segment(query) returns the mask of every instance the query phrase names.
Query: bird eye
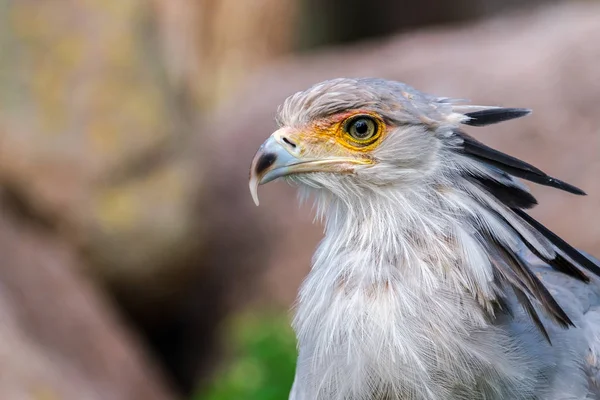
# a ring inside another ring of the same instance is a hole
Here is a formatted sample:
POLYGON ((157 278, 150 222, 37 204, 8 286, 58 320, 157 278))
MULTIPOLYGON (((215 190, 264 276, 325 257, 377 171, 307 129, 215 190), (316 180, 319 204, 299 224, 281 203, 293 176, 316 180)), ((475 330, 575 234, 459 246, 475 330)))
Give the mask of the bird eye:
POLYGON ((353 139, 362 142, 372 138, 377 133, 378 125, 373 119, 369 117, 362 116, 357 118, 353 119, 348 123, 346 127, 346 131, 351 135, 353 139))

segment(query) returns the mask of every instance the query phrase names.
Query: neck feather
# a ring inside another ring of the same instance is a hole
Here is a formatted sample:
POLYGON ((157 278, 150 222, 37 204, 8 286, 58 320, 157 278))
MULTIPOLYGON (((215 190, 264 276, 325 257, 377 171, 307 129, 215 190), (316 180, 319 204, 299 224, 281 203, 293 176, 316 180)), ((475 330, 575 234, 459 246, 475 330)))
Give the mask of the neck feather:
POLYGON ((462 208, 469 203, 458 197, 465 196, 463 192, 432 183, 418 188, 402 189, 393 186, 378 190, 366 189, 349 198, 334 196, 327 192, 318 192, 315 201, 317 215, 325 223, 325 237, 313 258, 313 273, 320 276, 322 285, 340 285, 349 283, 362 287, 385 288, 394 285, 408 286, 424 295, 432 295, 440 289, 448 290, 458 297, 470 297, 476 299, 488 312, 496 295, 492 268, 485 250, 469 230, 469 224, 464 222, 473 211, 462 208))
MULTIPOLYGON (((488 336, 493 330, 489 322, 492 301, 495 296, 492 269, 484 251, 461 222, 467 212, 456 207, 455 191, 434 185, 423 185, 423 189, 401 190, 391 187, 376 191, 366 190, 352 200, 322 192, 316 192, 316 212, 324 221, 326 234, 314 257, 312 270, 301 288, 294 326, 297 332, 300 348, 299 369, 319 374, 334 374, 320 380, 325 385, 332 382, 363 382, 366 375, 395 386, 421 387, 424 392, 440 390, 422 383, 441 365, 447 367, 456 364, 451 378, 462 382, 474 379, 476 365, 489 361, 491 340, 499 353, 501 346, 509 347, 510 343, 501 335, 492 339, 488 336), (387 375, 392 371, 398 374, 398 365, 410 366, 402 371, 402 381, 387 375), (352 379, 343 379, 335 373, 351 374, 352 379), (346 367, 337 369, 330 367, 338 362, 346 367), (474 331, 483 332, 477 338, 472 335, 474 331), (444 358, 449 363, 439 363, 444 358)), ((347 388, 347 393, 358 393, 356 388, 347 388)))

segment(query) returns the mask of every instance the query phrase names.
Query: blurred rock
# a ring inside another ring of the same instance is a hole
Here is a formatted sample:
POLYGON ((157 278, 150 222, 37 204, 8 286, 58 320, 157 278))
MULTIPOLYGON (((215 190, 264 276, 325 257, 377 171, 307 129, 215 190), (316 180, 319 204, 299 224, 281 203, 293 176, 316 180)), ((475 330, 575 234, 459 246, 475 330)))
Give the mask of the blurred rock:
POLYGON ((102 278, 127 288, 132 285, 144 288, 147 293, 160 292, 170 282, 174 291, 192 267, 181 261, 202 244, 202 219, 191 206, 191 199, 197 187, 202 186, 204 168, 191 169, 182 156, 188 136, 203 128, 196 125, 197 118, 228 95, 237 82, 250 72, 289 50, 296 1, 262 0, 251 3, 228 1, 155 0, 151 2, 136 0, 58 0, 46 2, 0 0, 0 132, 0 182, 16 187, 39 216, 60 227, 60 232, 78 245, 93 262, 89 264, 102 278))
POLYGON ((113 279, 152 275, 178 240, 183 240, 190 228, 185 208, 185 193, 191 181, 179 165, 164 167, 154 160, 141 167, 151 153, 172 147, 184 116, 170 106, 177 94, 166 83, 164 66, 160 63, 152 30, 152 16, 148 6, 137 0, 113 1, 62 1, 40 2, 27 0, 16 2, 0 0, 0 28, 3 56, 0 60, 0 127, 2 134, 0 153, 0 182, 16 186, 35 210, 61 227, 61 232, 96 258, 102 274, 113 279), (156 197, 152 191, 163 193, 156 197))
MULTIPOLYGON (((179 378, 185 375, 188 390, 195 384, 198 360, 211 353, 215 325, 228 308, 223 303, 236 263, 219 256, 220 270, 205 268, 211 256, 203 254, 208 242, 214 245, 210 213, 195 208, 194 198, 204 185, 205 167, 196 163, 201 155, 186 153, 190 135, 205 132, 196 120, 229 94, 243 76, 290 49, 296 1, 262 0, 256 2, 171 0, 87 0, 20 1, 0 0, 0 187, 7 187, 36 223, 51 227, 56 236, 78 249, 91 276, 97 277, 111 289, 124 311, 147 336, 179 378), (192 366, 179 359, 180 354, 190 354, 192 366)), ((235 254, 235 249, 227 247, 226 254, 235 254)))
POLYGON ((2 258, 0 272, 0 398, 14 400, 26 399, 97 400, 111 399, 118 400, 168 400, 176 398, 167 386, 164 379, 137 341, 115 314, 106 299, 92 283, 81 275, 79 261, 70 246, 59 240, 45 227, 31 225, 14 199, 0 192, 0 252, 2 258))
MULTIPOLYGON (((533 108, 534 114, 528 118, 482 129, 473 128, 468 131, 490 145, 531 162, 549 173, 585 189, 590 196, 578 197, 562 192, 531 185, 541 204, 532 213, 567 240, 596 256, 600 255, 600 225, 597 217, 600 211, 600 131, 597 106, 600 99, 600 41, 593 39, 600 37, 600 3, 569 3, 517 16, 503 17, 458 28, 435 29, 403 35, 381 42, 373 42, 326 51, 294 59, 268 70, 249 81, 243 93, 220 110, 208 124, 214 133, 210 180, 227 186, 232 200, 222 203, 219 196, 211 197, 214 206, 229 214, 231 235, 252 237, 247 231, 265 234, 253 246, 262 246, 266 237, 270 255, 262 288, 255 295, 263 301, 276 300, 282 304, 290 304, 302 279, 308 271, 311 255, 322 233, 320 226, 311 224, 312 214, 307 206, 299 209, 295 198, 295 190, 280 183, 268 185, 260 189, 261 207, 252 211, 247 184, 249 163, 258 147, 276 127, 273 120, 277 106, 289 95, 324 79, 346 76, 374 76, 403 81, 421 90, 443 96, 472 99, 473 103, 533 108)), ((256 261, 249 257, 244 268, 256 261)), ((200 146, 207 146, 205 137, 200 146)))
POLYGON ((241 80, 251 72, 267 64, 275 58, 289 52, 293 44, 294 23, 299 7, 300 0, 257 0, 249 1, 227 0, 154 0, 162 47, 169 77, 172 83, 182 90, 189 91, 200 109, 212 108, 232 94, 241 80))

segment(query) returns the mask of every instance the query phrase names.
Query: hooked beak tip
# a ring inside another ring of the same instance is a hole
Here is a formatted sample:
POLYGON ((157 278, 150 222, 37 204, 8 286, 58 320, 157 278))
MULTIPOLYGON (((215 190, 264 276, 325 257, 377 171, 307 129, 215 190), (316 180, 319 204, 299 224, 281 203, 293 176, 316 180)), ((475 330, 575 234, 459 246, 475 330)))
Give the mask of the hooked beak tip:
POLYGON ((277 132, 274 132, 260 147, 254 157, 251 164, 249 185, 250 193, 255 204, 259 206, 258 191, 258 187, 286 174, 286 166, 293 163, 298 160, 286 150, 279 142, 277 132))
POLYGON ((258 189, 258 187, 260 183, 258 178, 256 175, 252 175, 249 182, 249 187, 252 198, 256 206, 259 206, 258 189))

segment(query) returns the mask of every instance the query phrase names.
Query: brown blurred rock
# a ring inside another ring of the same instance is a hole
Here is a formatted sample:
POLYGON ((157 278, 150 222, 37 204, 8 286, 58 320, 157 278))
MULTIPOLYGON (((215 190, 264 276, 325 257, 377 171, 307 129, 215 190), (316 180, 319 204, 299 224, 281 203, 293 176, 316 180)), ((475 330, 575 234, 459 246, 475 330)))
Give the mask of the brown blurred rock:
MULTIPOLYGON (((404 81, 423 91, 445 96, 471 99, 474 103, 534 108, 534 115, 521 120, 469 131, 488 144, 531 162, 549 173, 585 189, 590 196, 582 197, 531 185, 541 204, 532 213, 567 240, 596 256, 600 255, 600 125, 598 118, 600 94, 600 40, 600 3, 570 3, 518 16, 504 17, 453 29, 440 29, 411 33, 384 41, 328 50, 308 56, 294 59, 266 71, 249 82, 242 95, 219 110, 208 126, 215 132, 210 179, 230 187, 229 195, 237 199, 221 203, 218 196, 212 198, 215 207, 223 207, 223 214, 229 213, 231 236, 239 236, 242 231, 263 232, 268 242, 270 256, 262 289, 256 295, 262 299, 275 299, 287 305, 295 298, 297 287, 309 268, 310 257, 322 233, 319 225, 311 225, 312 215, 308 207, 298 208, 293 189, 281 184, 270 184, 260 189, 261 207, 252 211, 247 184, 249 163, 256 149, 276 127, 273 120, 277 106, 289 95, 321 80, 343 76, 375 76, 404 81), (250 222, 250 216, 261 223, 250 222)), ((244 268, 252 268, 253 259, 248 258, 244 268)), ((254 246, 262 246, 263 237, 254 246)))
POLYGON ((202 242, 202 222, 190 205, 192 195, 202 183, 203 168, 193 169, 180 157, 187 137, 198 130, 195 119, 230 93, 237 82, 250 72, 289 50, 295 1, 263 0, 249 3, 232 1, 155 0, 151 2, 136 0, 57 0, 45 2, 26 0, 16 2, 0 0, 0 148, 0 182, 16 186, 39 215, 50 219, 94 261, 90 264, 103 278, 126 286, 134 284, 161 290, 169 280, 175 288, 186 267, 179 259, 184 258, 202 242))
POLYGON ((84 2, 69 0, 42 2, 26 0, 17 2, 0 1, 0 34, 3 44, 3 56, 0 60, 0 129, 3 135, 0 150, 0 183, 6 182, 19 187, 20 192, 41 215, 52 219, 72 241, 89 251, 98 261, 95 265, 103 267, 102 274, 113 279, 151 276, 177 240, 185 238, 189 225, 184 205, 187 187, 191 181, 180 166, 133 168, 150 152, 173 145, 182 115, 170 105, 176 94, 166 83, 164 67, 159 61, 148 6, 139 0, 109 1, 92 0, 84 2))
POLYGON ((81 267, 77 258, 68 245, 54 238, 46 228, 36 227, 14 216, 24 216, 8 198, 0 194, 0 252, 2 259, 0 266, 0 399, 96 400, 112 399, 117 400, 167 400, 175 398, 157 369, 144 353, 136 338, 125 327, 96 287, 80 274, 81 267))
POLYGON ((213 134, 197 124, 197 119, 227 96, 244 76, 290 49, 296 0, 261 0, 250 2, 203 0, 86 0, 18 1, 0 0, 0 187, 8 188, 37 223, 52 228, 56 237, 74 246, 86 262, 63 265, 89 268, 87 272, 107 283, 127 316, 143 331, 181 385, 190 390, 195 385, 198 368, 212 352, 215 326, 228 309, 229 281, 236 276, 236 250, 244 247, 243 237, 233 241, 213 232, 219 214, 195 207, 195 195, 203 190, 207 165, 201 165, 201 153, 187 154, 187 144, 192 134, 213 134), (218 270, 206 267, 218 263, 218 270))
POLYGON ((154 0, 161 35, 161 42, 169 77, 174 85, 190 92, 200 109, 212 108, 231 95, 242 80, 252 72, 280 56, 289 52, 293 44, 294 22, 299 6, 299 0, 257 0, 249 1, 227 0, 154 0))

